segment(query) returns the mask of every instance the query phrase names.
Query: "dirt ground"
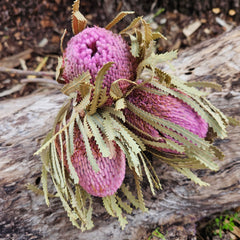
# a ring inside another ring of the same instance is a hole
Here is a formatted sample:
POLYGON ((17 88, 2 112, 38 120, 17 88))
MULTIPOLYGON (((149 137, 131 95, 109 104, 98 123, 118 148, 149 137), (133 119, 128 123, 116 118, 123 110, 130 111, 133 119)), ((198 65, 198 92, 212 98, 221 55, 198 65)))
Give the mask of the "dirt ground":
MULTIPOLYGON (((7 0, 5 1, 0 1, 0 66, 4 67, 21 69, 26 70, 34 70, 38 67, 43 71, 55 71, 57 60, 56 58, 61 54, 59 44, 62 33, 66 28, 68 32, 65 39, 69 39, 72 35, 71 28, 71 0, 25 1, 7 0)), ((202 41, 216 36, 227 30, 234 28, 237 24, 234 20, 234 12, 224 16, 220 8, 216 8, 206 13, 202 13, 201 16, 187 16, 172 10, 157 9, 153 9, 151 13, 146 13, 145 18, 150 22, 153 29, 161 32, 167 37, 168 41, 162 40, 157 43, 157 51, 162 52, 173 49, 184 49, 202 41)), ((25 77, 13 74, 0 73, 0 99, 16 97, 27 95, 38 88, 40 84, 32 83, 19 84, 25 77)), ((89 21, 89 25, 94 25, 105 26, 113 16, 109 16, 102 14, 98 14, 100 10, 94 6, 93 1, 87 1, 83 0, 81 3, 81 11, 86 16, 89 21)), ((119 30, 131 20, 134 16, 118 24, 115 31, 119 30)), ((116 9, 116 15, 120 9, 116 9)), ((31 82, 28 78, 27 82, 31 82)))
MULTIPOLYGON (((65 28, 68 31, 66 40, 72 36, 71 27, 71 0, 49 0, 27 1, 7 0, 0 2, 0 67, 12 68, 26 70, 37 70, 54 72, 57 64, 57 56, 61 55, 60 46, 60 38, 65 28)), ((147 13, 146 18, 154 30, 159 31, 167 37, 167 41, 162 40, 157 43, 157 51, 162 52, 175 49, 183 50, 207 39, 217 36, 225 31, 231 30, 238 25, 234 20, 234 11, 224 15, 218 7, 208 12, 200 14, 202 16, 186 16, 176 11, 170 10, 153 9, 153 13, 147 13)), ((0 72, 0 101, 7 98, 15 98, 29 94, 43 87, 48 87, 50 86, 32 82, 34 77, 18 76, 20 75, 0 72)), ((170 239, 187 239, 180 236, 188 236, 188 239, 197 239, 195 230, 196 228, 195 224, 179 224, 163 226, 158 230, 165 234, 170 239)), ((89 1, 81 0, 81 11, 89 21, 89 25, 98 25, 103 27, 107 24, 108 20, 115 16, 104 16, 99 17, 97 10, 92 8, 94 1, 89 1)), ((161 239, 152 235, 154 229, 148 229, 142 233, 141 239, 161 239)), ((128 23, 123 21, 115 30, 118 31, 123 25, 128 23)), ((229 235, 225 234, 222 239, 230 239, 229 235)), ((198 239, 206 239, 201 237, 201 231, 198 235, 198 239)), ((215 237, 207 239, 212 239, 216 240, 221 238, 215 237)), ((116 14, 118 13, 116 8, 116 14)))

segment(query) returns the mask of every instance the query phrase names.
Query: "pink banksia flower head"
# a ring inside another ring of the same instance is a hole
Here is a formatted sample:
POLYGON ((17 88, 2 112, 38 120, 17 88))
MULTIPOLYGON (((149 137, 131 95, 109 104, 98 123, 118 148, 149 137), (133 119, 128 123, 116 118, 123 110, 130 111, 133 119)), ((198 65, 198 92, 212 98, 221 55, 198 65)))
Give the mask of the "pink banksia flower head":
POLYGON ((121 36, 103 28, 97 27, 90 27, 92 28, 87 28, 73 37, 71 39, 68 43, 63 56, 63 74, 62 76, 66 83, 67 83, 77 77, 84 72, 89 71, 91 75, 91 83, 94 84, 97 75, 99 71, 103 66, 105 64, 109 62, 113 62, 113 64, 105 76, 103 82, 103 87, 107 87, 107 94, 109 93, 110 87, 112 82, 119 79, 127 79, 134 80, 135 76, 136 64, 135 58, 131 55, 130 49, 127 43, 121 36))
MULTIPOLYGON (((111 151, 111 155, 108 157, 103 157, 101 152, 100 152, 96 143, 93 136, 89 141, 92 153, 94 157, 99 168, 99 171, 95 171, 91 165, 88 158, 86 151, 86 147, 84 143, 83 138, 79 130, 76 127, 74 137, 74 152, 71 157, 71 161, 74 168, 78 176, 79 184, 85 191, 94 196, 103 197, 108 196, 114 194, 121 185, 125 176, 125 155, 121 149, 113 142, 109 143, 111 151)), ((64 164, 68 170, 70 170, 65 156, 64 164)), ((58 152, 61 156, 60 148, 58 146, 58 152)))
MULTIPOLYGON (((170 95, 158 95, 144 91, 145 90, 135 89, 128 97, 129 102, 130 102, 140 109, 162 119, 167 120, 184 128, 197 135, 201 138, 205 138, 207 136, 208 128, 208 123, 198 115, 198 113, 190 106, 186 103, 179 99, 170 95)), ((171 138, 161 133, 156 129, 148 123, 127 109, 125 109, 125 114, 126 120, 154 138, 160 138, 158 142, 163 142, 165 141, 160 137, 163 136, 170 139, 171 138)), ((171 150, 165 149, 159 149, 167 152, 172 152, 171 150)))

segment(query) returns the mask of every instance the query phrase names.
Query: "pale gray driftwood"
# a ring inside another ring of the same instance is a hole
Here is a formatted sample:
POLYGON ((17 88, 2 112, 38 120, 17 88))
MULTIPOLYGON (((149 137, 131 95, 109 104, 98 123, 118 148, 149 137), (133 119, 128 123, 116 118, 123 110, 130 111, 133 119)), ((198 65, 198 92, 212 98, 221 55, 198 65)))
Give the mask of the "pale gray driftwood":
MULTIPOLYGON (((96 198, 94 221, 96 226, 93 230, 82 233, 71 225, 66 214, 63 209, 59 199, 51 199, 51 203, 49 208, 45 205, 44 198, 36 195, 25 188, 27 183, 38 184, 40 175, 41 163, 39 156, 32 155, 38 149, 43 138, 50 129, 56 115, 65 98, 62 94, 55 90, 44 89, 31 95, 21 98, 1 101, 0 108, 0 239, 57 239, 61 240, 68 239, 76 239, 80 240, 91 239, 105 240, 110 239, 139 239, 141 230, 159 224, 172 223, 178 221, 185 221, 194 222, 213 213, 240 206, 240 127, 228 127, 229 133, 227 140, 217 140, 216 144, 223 150, 226 157, 224 161, 219 162, 220 170, 216 172, 206 170, 197 172, 203 180, 210 183, 211 187, 199 187, 164 164, 154 159, 154 163, 163 186, 163 190, 159 191, 156 196, 152 198, 148 186, 143 184, 148 212, 135 211, 132 215, 127 218, 129 223, 126 228, 122 231, 116 219, 112 218, 105 214, 100 201, 96 198)), ((173 63, 176 69, 175 73, 184 80, 196 80, 215 81, 222 84, 225 90, 221 93, 212 92, 208 98, 226 114, 239 117, 240 113, 240 28, 202 43, 190 49, 185 49, 173 63)))

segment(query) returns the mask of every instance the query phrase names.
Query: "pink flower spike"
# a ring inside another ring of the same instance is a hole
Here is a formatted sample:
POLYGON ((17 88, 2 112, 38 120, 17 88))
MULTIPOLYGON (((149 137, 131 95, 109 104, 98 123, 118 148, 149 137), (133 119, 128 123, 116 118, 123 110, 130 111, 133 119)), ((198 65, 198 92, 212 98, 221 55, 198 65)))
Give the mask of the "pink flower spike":
MULTIPOLYGON (((124 179, 125 175, 125 170, 126 164, 125 155, 123 151, 118 147, 116 143, 110 143, 111 153, 111 157, 103 157, 99 150, 97 145, 93 138, 89 140, 91 148, 94 158, 95 158, 99 168, 98 173, 93 170, 86 153, 85 145, 79 131, 76 131, 74 141, 75 148, 74 153, 71 158, 71 161, 77 173, 79 180, 79 185, 86 191, 90 194, 94 196, 103 197, 107 196, 112 195, 116 192, 121 185, 124 179)), ((65 160, 65 166, 67 163, 65 160)))
MULTIPOLYGON (((128 100, 137 107, 158 117, 172 122, 184 128, 197 135, 201 138, 205 138, 207 134, 208 130, 208 126, 207 122, 203 119, 186 103, 172 96, 168 95, 157 95, 150 93, 144 91, 139 89, 135 89, 128 97, 128 100)), ((156 129, 133 113, 126 109, 125 114, 126 120, 137 127, 150 135, 155 138, 159 137, 160 139, 161 136, 156 129)), ((162 142, 162 139, 159 141, 162 142)), ((168 136, 164 136, 168 138, 168 136)))
POLYGON ((91 28, 87 28, 78 34, 71 38, 64 53, 63 58, 63 65, 64 69, 62 75, 66 83, 67 83, 84 72, 89 71, 92 78, 90 83, 94 84, 96 76, 99 70, 108 62, 114 62, 113 66, 110 69, 105 76, 103 83, 103 87, 107 87, 107 94, 109 94, 110 87, 112 82, 116 80, 121 78, 125 79, 134 80, 135 75, 136 63, 135 59, 132 55, 129 48, 128 43, 124 41, 120 35, 115 34, 110 31, 103 28, 97 27, 93 27, 91 28))

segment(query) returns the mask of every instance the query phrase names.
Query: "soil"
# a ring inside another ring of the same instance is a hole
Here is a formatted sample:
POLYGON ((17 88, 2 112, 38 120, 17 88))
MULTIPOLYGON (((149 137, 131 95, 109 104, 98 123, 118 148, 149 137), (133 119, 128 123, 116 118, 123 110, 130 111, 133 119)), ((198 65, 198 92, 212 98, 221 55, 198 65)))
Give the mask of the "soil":
MULTIPOLYGON (((72 0, 52 0, 30 1, 4 0, 6 1, 0 1, 0 66, 26 70, 35 70, 39 65, 43 65, 39 70, 54 72, 57 64, 57 56, 61 55, 60 46, 60 40, 65 28, 68 31, 65 39, 66 42, 72 36, 71 27, 71 12, 72 0)), ((159 14, 158 9, 153 9, 151 13, 146 13, 146 19, 151 25, 154 30, 160 31, 168 40, 160 40, 157 44, 157 51, 162 52, 177 49, 181 50, 194 45, 202 41, 216 36, 237 26, 233 16, 223 14, 221 9, 214 9, 199 16, 188 16, 173 10, 166 10, 159 14)), ((30 78, 27 79, 28 83, 21 84, 23 77, 15 74, 3 73, 0 72, 0 100, 8 98, 15 98, 27 95, 43 87, 49 87, 49 85, 44 85, 37 83, 32 83, 30 78)), ((196 225, 189 222, 186 223, 180 222, 173 225, 162 226, 159 231, 169 237, 166 239, 196 239, 196 225)), ((97 12, 98 8, 94 7, 95 1, 91 1, 81 0, 81 11, 89 21, 90 25, 99 25, 103 27, 117 14, 120 9, 116 9, 114 16, 106 16, 97 12)), ((150 237, 155 228, 146 230, 138 239, 161 239, 154 236, 150 237)), ((130 18, 126 18, 126 20, 119 24, 115 29, 117 31, 130 22, 130 18)), ((201 237, 202 229, 198 234, 198 239, 206 239, 201 237)), ((226 232, 222 239, 230 239, 226 232)), ((216 237, 208 239, 218 239, 216 237)))

